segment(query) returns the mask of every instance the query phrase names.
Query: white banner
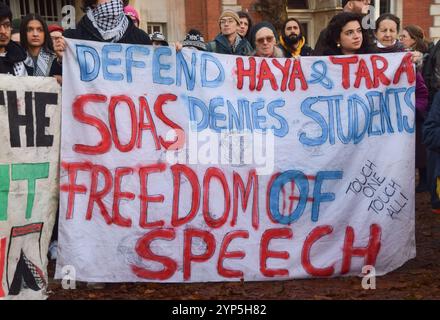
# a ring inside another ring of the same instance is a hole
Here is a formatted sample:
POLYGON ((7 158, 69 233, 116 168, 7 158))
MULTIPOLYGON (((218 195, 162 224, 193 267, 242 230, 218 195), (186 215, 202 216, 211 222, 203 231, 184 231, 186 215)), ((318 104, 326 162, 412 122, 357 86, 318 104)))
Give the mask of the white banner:
POLYGON ((45 299, 48 282, 47 269, 47 252, 52 233, 58 206, 60 122, 60 113, 61 94, 59 86, 54 78, 20 77, 0 75, 0 143, 1 147, 0 158, 0 299, 45 299))
POLYGON ((366 264, 375 267, 376 275, 382 275, 396 269, 415 256, 414 217, 414 125, 415 70, 407 54, 401 54, 302 58, 298 60, 227 56, 185 49, 177 55, 172 48, 68 41, 64 70, 59 256, 56 275, 60 278, 73 271, 77 280, 99 282, 121 282, 156 281, 171 282, 244 281, 359 275, 366 264))

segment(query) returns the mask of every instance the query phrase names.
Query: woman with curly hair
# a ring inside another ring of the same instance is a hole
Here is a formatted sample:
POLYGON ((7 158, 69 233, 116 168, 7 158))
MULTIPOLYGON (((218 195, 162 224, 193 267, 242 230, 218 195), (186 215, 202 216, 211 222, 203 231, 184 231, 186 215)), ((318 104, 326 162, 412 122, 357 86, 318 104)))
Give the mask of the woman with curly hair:
POLYGON ((323 55, 346 55, 370 53, 371 47, 367 33, 367 31, 362 28, 362 15, 349 12, 343 12, 333 17, 327 28, 327 36, 325 48, 323 51, 323 55))
POLYGON ((240 26, 238 30, 238 34, 243 38, 246 38, 250 43, 250 32, 253 26, 253 24, 252 20, 250 16, 247 12, 241 11, 237 12, 237 13, 240 19, 240 26))
MULTIPOLYGON (((424 54, 423 62, 418 66, 418 70, 425 76, 428 72, 432 74, 432 70, 426 70, 430 65, 425 66, 425 62, 429 57, 428 51, 433 45, 425 37, 423 29, 416 25, 409 25, 404 27, 400 35, 400 40, 407 51, 418 51, 424 54)), ((430 178, 428 175, 428 168, 426 167, 432 166, 433 160, 430 164, 428 158, 428 152, 422 141, 422 128, 427 112, 426 110, 424 113, 418 112, 416 114, 416 166, 419 171, 419 183, 416 188, 416 192, 420 192, 429 191, 429 182, 430 178)), ((431 107, 429 101, 430 101, 435 94, 428 89, 428 97, 427 108, 431 107)), ((424 80, 429 81, 428 77, 424 80)), ((432 152, 430 156, 432 159, 432 152)))

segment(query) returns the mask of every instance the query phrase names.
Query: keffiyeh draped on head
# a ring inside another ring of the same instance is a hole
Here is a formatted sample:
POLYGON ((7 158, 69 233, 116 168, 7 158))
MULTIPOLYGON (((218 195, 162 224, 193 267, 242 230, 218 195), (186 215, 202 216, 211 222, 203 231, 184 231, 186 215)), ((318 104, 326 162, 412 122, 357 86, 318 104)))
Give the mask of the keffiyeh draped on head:
POLYGON ((122 38, 126 31, 128 27, 129 23, 128 19, 124 13, 123 8, 124 8, 122 0, 110 0, 112 1, 102 4, 98 5, 95 9, 89 8, 87 10, 87 16, 91 21, 93 25, 99 32, 104 40, 113 42, 117 42, 122 38))

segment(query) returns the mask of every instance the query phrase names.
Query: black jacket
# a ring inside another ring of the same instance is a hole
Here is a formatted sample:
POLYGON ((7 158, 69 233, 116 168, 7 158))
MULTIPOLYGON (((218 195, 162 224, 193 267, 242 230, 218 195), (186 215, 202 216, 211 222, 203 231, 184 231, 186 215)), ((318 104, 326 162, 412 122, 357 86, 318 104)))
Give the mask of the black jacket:
MULTIPOLYGON (((306 45, 304 45, 301 49, 300 56, 310 56, 313 54, 313 50, 310 46, 306 45)), ((278 47, 282 50, 284 57, 288 58, 292 58, 292 53, 287 50, 286 49, 283 45, 279 44, 278 47)))
POLYGON ((427 169, 428 167, 428 183, 431 195, 431 204, 433 208, 440 209, 440 199, 437 193, 437 178, 440 178, 440 93, 438 93, 434 96, 434 100, 428 115, 423 125, 423 142, 426 146, 428 150, 427 169))
POLYGON ((424 123, 423 128, 423 141, 427 148, 436 152, 440 152, 440 93, 437 93, 434 98, 434 100, 428 115, 424 123))
MULTIPOLYGON (((102 42, 109 42, 111 41, 104 40, 97 29, 93 25, 89 18, 85 14, 76 27, 76 29, 69 29, 64 32, 64 36, 67 38, 83 40, 95 41, 102 42)), ((129 17, 129 24, 127 30, 123 36, 117 43, 129 44, 151 45, 152 43, 147 33, 140 29, 136 27, 129 17)))
POLYGON ((25 60, 27 56, 25 50, 19 45, 13 41, 10 41, 8 45, 6 47, 6 52, 7 52, 5 57, 0 57, 0 74, 8 74, 15 75, 14 69, 14 65, 24 61, 25 60))

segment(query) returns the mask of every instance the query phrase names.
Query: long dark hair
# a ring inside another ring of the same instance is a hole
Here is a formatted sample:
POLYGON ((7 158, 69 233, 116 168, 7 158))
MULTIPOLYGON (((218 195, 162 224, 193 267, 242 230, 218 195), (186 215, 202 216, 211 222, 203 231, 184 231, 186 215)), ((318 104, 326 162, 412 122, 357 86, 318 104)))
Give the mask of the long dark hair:
POLYGON ((42 17, 37 14, 29 14, 23 18, 20 25, 20 43, 22 47, 26 50, 30 49, 29 48, 29 43, 27 37, 27 30, 29 22, 33 20, 36 20, 40 22, 43 28, 44 33, 45 37, 43 45, 43 48, 47 50, 47 51, 54 52, 53 43, 49 33, 47 24, 46 23, 42 17))
POLYGON ((348 23, 354 21, 358 22, 362 29, 363 41, 360 49, 356 52, 357 54, 370 53, 371 47, 370 38, 366 30, 362 28, 362 22, 363 16, 359 14, 348 12, 342 12, 332 18, 327 28, 326 37, 326 50, 327 54, 342 54, 341 48, 337 46, 338 41, 340 38, 343 27, 348 23))
POLYGON ((241 18, 246 18, 248 22, 248 29, 246 35, 244 37, 248 39, 249 41, 250 33, 251 28, 252 30, 253 22, 250 16, 247 12, 241 11, 240 11, 238 12, 237 13, 240 19, 241 18))

